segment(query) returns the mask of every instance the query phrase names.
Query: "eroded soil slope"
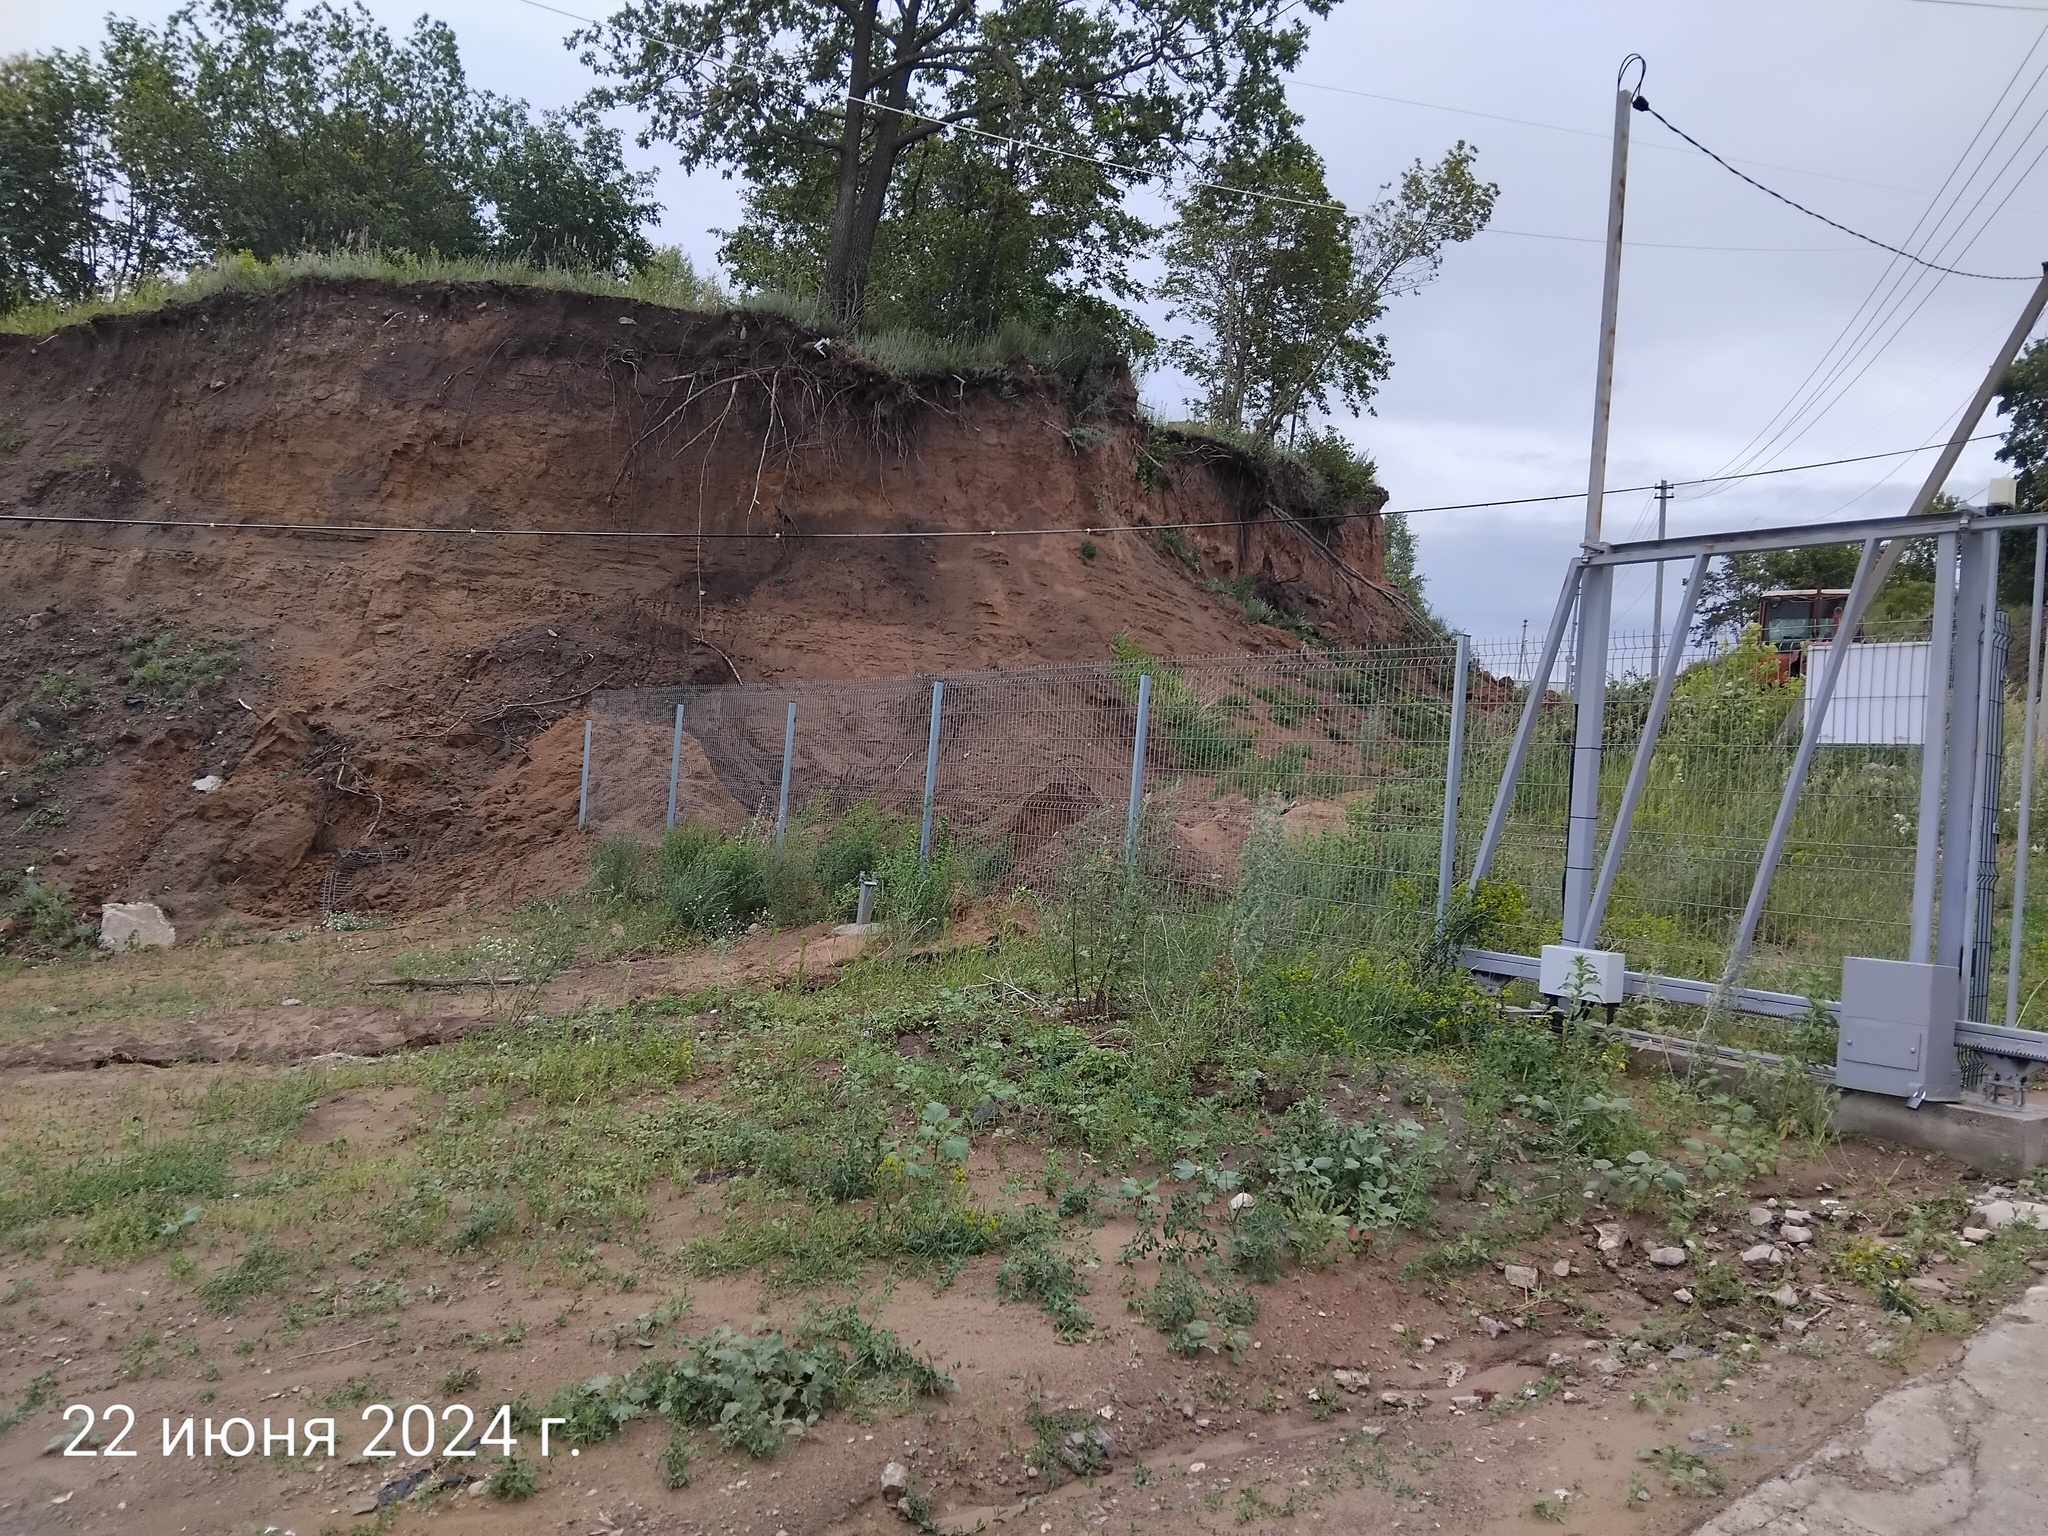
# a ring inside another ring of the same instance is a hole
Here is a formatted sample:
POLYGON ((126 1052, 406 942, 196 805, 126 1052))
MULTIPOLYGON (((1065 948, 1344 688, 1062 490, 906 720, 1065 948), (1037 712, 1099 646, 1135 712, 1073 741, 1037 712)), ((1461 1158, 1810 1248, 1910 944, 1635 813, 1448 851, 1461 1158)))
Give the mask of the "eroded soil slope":
POLYGON ((1298 646, 1297 633, 1251 622, 1228 582, 1353 645, 1400 637, 1410 618, 1385 584, 1376 516, 1311 527, 1284 486, 1229 449, 1142 430, 1127 377, 1015 371, 999 379, 906 379, 875 368, 778 316, 687 313, 556 291, 483 286, 308 282, 267 298, 226 295, 181 308, 0 340, 0 511, 46 519, 0 526, 0 861, 41 864, 79 900, 155 898, 188 930, 233 912, 268 921, 312 912, 342 850, 383 849, 392 861, 353 873, 380 904, 411 910, 516 899, 581 863, 573 831, 581 704, 594 689, 661 683, 900 674, 1103 658, 1118 632, 1168 655, 1298 646), (1214 522, 1182 536, 937 537, 975 530, 1070 529, 1129 522, 1214 522), (809 536, 907 529, 933 538, 821 541, 809 536), (139 518, 192 520, 191 528, 112 527, 139 518))

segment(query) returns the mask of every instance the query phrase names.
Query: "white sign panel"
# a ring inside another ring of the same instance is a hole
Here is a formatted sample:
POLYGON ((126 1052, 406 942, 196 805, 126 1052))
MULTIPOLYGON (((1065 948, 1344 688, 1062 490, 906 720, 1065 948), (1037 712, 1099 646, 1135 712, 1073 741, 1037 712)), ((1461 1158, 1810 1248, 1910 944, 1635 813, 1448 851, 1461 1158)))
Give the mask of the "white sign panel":
MULTIPOLYGON (((1930 646, 1929 642, 1853 643, 1847 653, 1819 740, 1822 745, 1922 745, 1925 720, 1930 646)), ((1810 647, 1806 663, 1805 730, 1813 732, 1817 685, 1826 668, 1831 646, 1818 642, 1810 647)))

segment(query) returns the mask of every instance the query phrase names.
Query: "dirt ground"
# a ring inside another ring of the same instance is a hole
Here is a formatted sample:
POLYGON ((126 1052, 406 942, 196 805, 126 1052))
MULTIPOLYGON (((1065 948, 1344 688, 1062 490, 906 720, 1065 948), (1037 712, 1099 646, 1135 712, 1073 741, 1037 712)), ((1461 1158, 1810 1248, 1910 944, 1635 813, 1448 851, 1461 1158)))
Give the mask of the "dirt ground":
MULTIPOLYGON (((710 1450, 688 1489, 665 1491, 653 1468, 662 1433, 651 1423, 568 1457, 557 1443, 534 1499, 511 1506, 461 1490, 390 1506, 380 1531, 886 1532, 908 1528, 878 1497, 882 1465, 901 1460, 933 1496, 944 1529, 1003 1526, 1040 1532, 1397 1530, 1477 1533, 1529 1529, 1546 1497, 1573 1531, 1676 1533, 1808 1451, 1909 1371, 1940 1361, 1954 1344, 1939 1338, 1879 1359, 1869 1346, 1897 1333, 1874 1308, 1848 1302, 1806 1336, 1707 1339, 1682 1363, 1661 1346, 1615 1342, 1673 1337, 1667 1274, 1600 1261, 1590 1234, 1566 1234, 1523 1256, 1544 1269, 1533 1298, 1484 1273, 1430 1293, 1397 1279, 1401 1250, 1270 1286, 1245 1360, 1178 1361, 1149 1328, 1097 1304, 1107 1326, 1087 1345, 1056 1345, 1038 1312, 994 1300, 991 1260, 969 1265, 944 1292, 902 1283, 885 1300, 879 1320, 953 1371, 958 1390, 927 1411, 867 1423, 835 1413, 772 1462, 710 1450), (1095 1413, 1115 1447, 1107 1473, 1037 1495, 1017 1466, 1026 1404, 1038 1400, 1095 1413), (1674 1445, 1717 1473, 1720 1493, 1680 1494, 1644 1453, 1674 1445), (1329 1368, 1371 1372, 1369 1390, 1331 1393, 1329 1368), (1618 1349, 1624 1368, 1610 1379, 1592 1366, 1618 1349), (1412 1409, 1382 1405, 1386 1390, 1418 1395, 1412 1409), (1336 1399, 1327 1418, 1310 1391, 1336 1399)), ((572 1295, 493 1264, 423 1263, 398 1276, 417 1299, 403 1311, 282 1331, 276 1306, 222 1319, 196 1311, 180 1284, 150 1265, 108 1275, 55 1257, 0 1266, 0 1285, 36 1315, 10 1308, 0 1394, 16 1398, 40 1371, 58 1371, 61 1395, 0 1442, 0 1531, 351 1530, 350 1509, 423 1461, 354 1458, 376 1425, 358 1421, 358 1403, 466 1402, 478 1409, 634 1363, 633 1321, 653 1304, 651 1294, 572 1295), (342 1456, 305 1462, 158 1455, 163 1418, 305 1418, 335 1416, 342 1456), (45 1453, 70 1401, 133 1407, 141 1455, 123 1465, 45 1453)), ((1846 1145, 1783 1179, 1787 1198, 1936 1184, 1955 1172, 1894 1151, 1846 1145)), ((84 1079, 5 1074, 10 1112, 118 1113, 138 1067, 114 1067, 84 1079)), ((404 1133, 388 1095, 325 1098, 304 1135, 370 1140, 404 1133)), ((746 1279, 690 1285, 687 1327, 784 1320, 746 1279)), ((655 1217, 655 1241, 677 1242, 712 1215, 713 1195, 672 1197, 655 1217)), ((1105 1273, 1124 1232, 1109 1224, 1094 1234, 1105 1273)))
MULTIPOLYGON (((781 1456, 761 1462, 707 1444, 690 1487, 666 1490, 656 1470, 664 1433, 654 1422, 545 1462, 537 1495, 519 1504, 467 1491, 460 1459, 364 1459, 368 1404, 467 1404, 483 1423, 498 1404, 634 1365, 675 1330, 789 1324, 799 1306, 745 1273, 681 1282, 628 1276, 719 1224, 726 1197, 715 1180, 658 1191, 635 1247, 600 1245, 596 1286, 497 1257, 422 1251, 377 1264, 375 1304, 321 1307, 330 1285, 215 1316, 160 1258, 108 1271, 54 1251, 0 1258, 0 1414, 49 1374, 46 1399, 0 1439, 0 1531, 410 1531, 844 1533, 909 1529, 879 1498, 883 1465, 907 1465, 943 1529, 1002 1528, 1046 1533, 1365 1530, 1505 1533, 1559 1518, 1572 1531, 1676 1536, 1737 1493, 1796 1461, 1908 1372, 1943 1359, 1955 1337, 1908 1328, 1804 1256, 1771 1276, 1800 1290, 1802 1326, 1716 1334, 1671 1295, 1687 1274, 1648 1266, 1651 1224, 1629 1217, 1629 1244, 1603 1255, 1589 1221, 1503 1257, 1537 1269, 1536 1291, 1511 1286, 1498 1264, 1446 1278, 1402 1277, 1421 1244, 1408 1238, 1268 1286, 1244 1356, 1177 1357, 1119 1298, 1117 1255, 1131 1228, 1115 1218, 1089 1232, 1094 1339, 1064 1345, 1037 1308, 997 1300, 994 1257, 970 1261, 948 1287, 882 1277, 862 1291, 883 1324, 952 1373, 957 1390, 900 1415, 831 1414, 781 1456), (162 1421, 334 1417, 340 1455, 307 1459, 161 1456, 162 1421), (1110 1437, 1108 1469, 1046 1492, 1021 1469, 1030 1406, 1083 1412, 1110 1437), (125 1403, 137 1417, 132 1461, 63 1457, 63 1408, 125 1403), (378 1494, 423 1467, 455 1485, 374 1507, 378 1494), (677 1296, 688 1308, 666 1324, 645 1321, 677 1296), (1334 1385, 1336 1369, 1369 1373, 1369 1384, 1334 1385)), ((458 920, 26 971, 6 980, 0 1123, 51 1128, 126 1124, 145 1139, 168 1101, 191 1105, 231 1063, 333 1060, 456 1039, 504 1004, 486 989, 371 988, 424 950, 462 938, 458 920)), ((768 982, 825 986, 865 943, 818 930, 583 966, 556 979, 540 1005, 551 1009, 768 982)), ((1950 1187, 1962 1169, 1903 1150, 1846 1142, 1751 1189, 1789 1204, 1836 1200, 1845 1213, 1950 1187)), ((367 1161, 423 1132, 415 1089, 381 1086, 324 1091, 296 1137, 367 1161)), ((1033 1172, 1029 1147, 976 1148, 972 1177, 991 1192, 1033 1172)), ((1748 1244, 1741 1210, 1705 1230, 1705 1253, 1748 1244)))

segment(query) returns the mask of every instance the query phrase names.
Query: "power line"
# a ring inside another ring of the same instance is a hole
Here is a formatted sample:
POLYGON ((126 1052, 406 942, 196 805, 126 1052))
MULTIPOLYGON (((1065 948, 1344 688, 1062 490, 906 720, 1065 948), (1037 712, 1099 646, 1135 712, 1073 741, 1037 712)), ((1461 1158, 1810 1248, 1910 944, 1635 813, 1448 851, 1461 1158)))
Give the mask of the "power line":
MULTIPOLYGON (((1861 353, 1866 355, 1861 377, 1902 333, 1912 314, 1882 335, 1895 313, 1930 274, 1892 257, 1804 379, 1759 430, 1718 472, 1745 470, 1775 454, 1785 453, 1842 399, 1847 386, 1828 394, 1861 353)), ((1906 244, 1943 254, 1959 237, 1971 214, 1966 214, 1943 240, 1939 233, 2016 119, 2028 92, 2024 88, 2004 122, 1994 128, 2048 34, 2043 27, 1906 236, 1906 244)), ((1942 277, 1934 274, 1928 293, 1939 287, 1942 277)))
MULTIPOLYGON (((1603 144, 1611 142, 1611 130, 1594 130, 1481 111, 1475 109, 1395 96, 1290 77, 1287 85, 1441 112, 1453 115, 1561 133, 1596 140, 1603 144)), ((1810 176, 1891 191, 1919 195, 1915 189, 1832 173, 1737 157, 1737 163, 1799 175, 1810 176)), ((1684 155, 1685 150, 1677 146, 1648 144, 1643 147, 1684 155)))
POLYGON ((1635 107, 1655 118, 1669 130, 1747 184, 1791 208, 1845 234, 1923 267, 1948 275, 1995 281, 2038 281, 2035 275, 2009 275, 1980 273, 1944 266, 1848 226, 1789 197, 1742 171, 1667 119, 1639 93, 1635 98, 1635 107))
MULTIPOLYGON (((990 528, 915 530, 718 532, 668 529, 639 530, 533 529, 420 525, 224 521, 216 519, 114 518, 18 512, 0 514, 0 522, 81 526, 102 529, 167 529, 345 536, 401 535, 461 538, 572 538, 606 540, 708 540, 722 542, 837 542, 1089 536, 1241 527, 1241 519, 1000 529, 990 528)), ((1318 523, 1358 520, 1375 515, 1406 515, 1476 510, 1584 499, 1584 490, 1570 492, 1410 508, 1384 508, 1379 512, 1339 513, 1318 523)), ((1742 473, 1671 482, 1675 488, 1773 476, 1923 453, 1940 445, 1928 445, 1742 473)), ((1617 496, 1656 490, 1655 484, 1609 488, 1605 494, 1617 496)), ((2003 434, 1987 433, 1966 440, 1972 442, 1998 440, 2003 434)))

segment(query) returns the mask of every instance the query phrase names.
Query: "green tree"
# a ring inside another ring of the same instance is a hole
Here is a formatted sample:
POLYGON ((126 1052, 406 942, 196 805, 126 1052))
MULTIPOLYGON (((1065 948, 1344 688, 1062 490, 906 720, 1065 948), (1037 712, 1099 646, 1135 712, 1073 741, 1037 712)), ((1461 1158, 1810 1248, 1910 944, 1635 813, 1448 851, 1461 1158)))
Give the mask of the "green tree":
POLYGON ((101 208, 108 176, 104 143, 106 91, 88 55, 59 51, 36 57, 20 55, 0 60, 0 310, 47 297, 76 299, 92 291, 97 279, 96 264, 106 228, 101 208))
MULTIPOLYGON (((903 251, 938 263, 964 241, 974 245, 988 294, 1007 294, 1004 273, 1020 270, 1044 287, 1071 272, 1070 293, 1086 278, 1088 261, 1115 262, 1141 227, 1109 216, 1126 185, 1167 172, 1226 105, 1277 104, 1279 76, 1296 63, 1306 38, 1305 17, 1328 14, 1331 0, 766 0, 632 0, 608 21, 576 35, 586 63, 612 81, 593 97, 602 105, 631 104, 647 114, 641 140, 673 143, 685 168, 715 166, 748 181, 749 218, 727 250, 738 272, 820 292, 843 324, 863 323, 885 223, 926 216, 922 233, 908 233, 903 251), (999 142, 976 134, 1030 139, 1095 161, 1078 178, 1037 161, 1024 181, 999 142), (978 240, 959 226, 975 215, 975 191, 999 173, 1028 196, 999 208, 978 240), (1054 205, 1087 236, 1066 248, 1082 261, 1052 264, 1056 233, 1027 227, 1054 205), (921 145, 950 129, 971 139, 908 161, 921 145), (922 170, 920 188, 904 188, 905 172, 922 170)), ((924 282, 942 284, 944 267, 923 268, 924 282)), ((1009 312, 983 298, 979 313, 1009 312)))
POLYGON ((0 62, 0 305, 121 288, 213 252, 245 250, 263 258, 357 243, 422 254, 490 255, 619 271, 643 266, 652 253, 641 231, 659 210, 645 197, 652 178, 625 169, 620 135, 582 111, 532 117, 524 104, 473 90, 465 79, 452 31, 426 18, 396 41, 360 5, 287 8, 287 0, 208 0, 176 10, 158 27, 113 20, 98 57, 60 53, 0 62))
POLYGON ((645 195, 653 176, 629 172, 623 164, 621 135, 583 112, 548 113, 536 124, 522 102, 497 102, 479 138, 476 190, 488 202, 494 254, 540 266, 585 268, 621 274, 646 267, 655 254, 640 229, 660 211, 645 195))
POLYGON ((1167 275, 1162 287, 1176 319, 1194 323, 1195 333, 1170 345, 1169 354, 1204 390, 1199 406, 1206 420, 1270 443, 1331 409, 1332 398, 1355 414, 1365 406, 1392 365, 1385 337, 1374 330, 1391 298, 1426 286, 1440 268, 1445 245, 1472 239, 1489 221, 1498 188, 1472 174, 1476 151, 1461 141, 1432 169, 1416 161, 1393 192, 1356 215, 1330 197, 1320 156, 1298 135, 1299 118, 1283 111, 1231 136, 1203 165, 1195 186, 1181 202, 1166 248, 1167 275))
POLYGON ((210 0, 175 11, 157 31, 128 20, 110 25, 110 57, 120 61, 121 96, 149 81, 148 115, 133 130, 138 140, 149 134, 157 182, 181 231, 201 250, 248 250, 261 259, 356 242, 420 252, 477 253, 488 239, 467 181, 479 128, 477 103, 464 78, 452 31, 423 17, 406 40, 397 43, 361 9, 316 5, 289 15, 284 0, 210 0))
POLYGON ((2024 350, 2008 372, 1997 398, 1997 414, 2010 419, 2004 442, 1996 456, 2014 468, 2019 510, 2039 510, 2048 500, 2048 340, 2036 339, 2024 350))

